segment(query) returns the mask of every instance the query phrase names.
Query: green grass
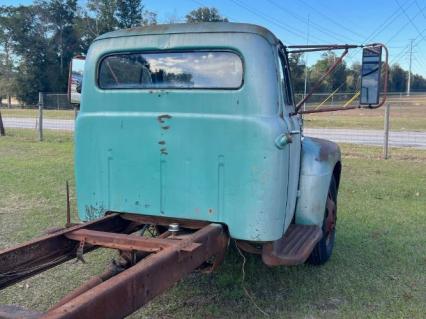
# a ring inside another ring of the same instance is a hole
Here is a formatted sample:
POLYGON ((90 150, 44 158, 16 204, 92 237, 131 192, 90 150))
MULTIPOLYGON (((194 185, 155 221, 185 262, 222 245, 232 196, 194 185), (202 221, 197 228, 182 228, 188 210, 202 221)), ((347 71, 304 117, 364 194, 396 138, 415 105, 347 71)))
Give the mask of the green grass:
MULTIPOLYGON (((338 229, 335 251, 330 261, 322 267, 307 266, 267 268, 257 256, 247 256, 245 285, 258 305, 273 318, 423 318, 426 311, 426 234, 425 230, 426 204, 426 151, 407 149, 391 149, 391 160, 381 160, 381 148, 343 145, 343 175, 339 196, 338 229)), ((46 142, 37 143, 31 135, 10 130, 10 135, 0 140, 0 248, 8 247, 41 234, 44 228, 65 224, 64 184, 66 179, 73 185, 72 135, 46 132, 46 142)), ((137 318, 263 318, 241 288, 241 257, 231 248, 224 263, 216 273, 208 275, 194 273, 130 317, 137 318)), ((68 291, 102 269, 111 257, 111 252, 96 251, 88 256, 86 265, 69 262, 61 266, 0 292, 0 304, 20 304, 29 308, 45 310, 68 291)))
MULTIPOLYGON (((305 126, 311 128, 344 128, 367 129, 383 129, 384 125, 384 117, 385 107, 373 110, 365 109, 359 109, 325 113, 309 114, 305 115, 305 126)), ((391 130, 398 131, 422 131, 426 130, 426 95, 414 95, 410 97, 390 95, 386 103, 390 105, 390 122, 391 130)), ((308 109, 315 108, 320 102, 308 104, 308 109)), ((337 107, 341 105, 346 101, 342 101, 332 105, 328 105, 321 107, 333 106, 337 107)))
MULTIPOLYGON (((36 118, 39 116, 38 109, 7 109, 3 108, 0 110, 3 117, 8 117, 29 118, 36 118)), ((43 115, 45 118, 56 119, 74 119, 75 115, 73 110, 43 110, 43 115)))
MULTIPOLYGON (((344 115, 340 112, 317 114, 318 115, 311 114, 305 115, 305 126, 309 128, 339 128, 368 129, 383 130, 384 124, 384 118, 383 114, 375 114, 371 116, 365 111, 366 114, 360 116, 360 115, 355 114, 351 116, 344 115)), ((421 116, 417 117, 413 114, 409 116, 399 117, 399 115, 391 115, 391 130, 396 131, 426 131, 426 117, 421 116)))

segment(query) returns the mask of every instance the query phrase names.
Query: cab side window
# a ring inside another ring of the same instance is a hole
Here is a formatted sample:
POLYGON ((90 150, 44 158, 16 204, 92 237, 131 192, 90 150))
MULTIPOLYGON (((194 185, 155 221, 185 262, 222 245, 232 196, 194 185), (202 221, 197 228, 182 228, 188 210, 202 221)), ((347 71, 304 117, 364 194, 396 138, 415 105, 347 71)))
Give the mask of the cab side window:
POLYGON ((293 96, 291 86, 290 74, 288 62, 281 48, 278 52, 280 73, 280 78, 285 106, 285 111, 288 112, 292 112, 295 110, 294 107, 293 96))

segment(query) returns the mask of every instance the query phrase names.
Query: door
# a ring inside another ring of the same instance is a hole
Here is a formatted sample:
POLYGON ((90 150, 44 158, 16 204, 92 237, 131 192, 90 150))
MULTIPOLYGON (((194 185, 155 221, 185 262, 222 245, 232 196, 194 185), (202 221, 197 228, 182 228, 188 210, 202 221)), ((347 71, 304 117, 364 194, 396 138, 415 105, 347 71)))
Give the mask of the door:
POLYGON ((294 115, 295 108, 294 98, 287 55, 284 48, 280 45, 278 52, 279 62, 281 70, 281 87, 282 97, 281 116, 287 124, 292 141, 289 145, 289 173, 286 210, 285 225, 284 229, 287 228, 293 218, 296 205, 298 191, 300 170, 301 140, 301 120, 299 114, 294 115))

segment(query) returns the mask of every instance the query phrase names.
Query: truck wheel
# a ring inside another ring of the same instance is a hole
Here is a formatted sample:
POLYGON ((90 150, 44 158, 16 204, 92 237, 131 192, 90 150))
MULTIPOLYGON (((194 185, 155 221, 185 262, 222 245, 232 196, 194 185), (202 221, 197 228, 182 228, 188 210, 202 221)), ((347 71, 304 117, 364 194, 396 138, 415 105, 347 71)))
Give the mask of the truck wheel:
POLYGON ((336 181, 334 176, 332 176, 329 188, 325 210, 325 213, 322 227, 323 233, 322 239, 318 242, 307 261, 307 263, 314 265, 321 265, 328 261, 332 253, 334 245, 335 237, 335 228, 337 216, 337 186, 336 181))

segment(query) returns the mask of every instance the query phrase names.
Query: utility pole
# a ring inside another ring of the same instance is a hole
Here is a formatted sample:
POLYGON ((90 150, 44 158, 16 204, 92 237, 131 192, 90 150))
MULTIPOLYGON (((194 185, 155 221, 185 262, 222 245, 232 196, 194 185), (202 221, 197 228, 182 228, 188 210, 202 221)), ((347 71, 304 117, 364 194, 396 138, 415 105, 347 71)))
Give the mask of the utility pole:
MULTIPOLYGON (((303 98, 305 98, 306 97, 307 89, 308 69, 308 56, 307 58, 308 53, 306 51, 305 54, 305 70, 304 89, 304 93, 303 98)), ((306 45, 310 44, 309 43, 309 39, 310 23, 310 16, 308 13, 307 22, 307 38, 306 45)), ((304 112, 306 109, 306 103, 304 103, 303 108, 304 112)))
POLYGON ((384 127, 384 158, 385 160, 389 158, 389 140, 390 116, 390 105, 388 102, 385 106, 385 110, 384 127))
POLYGON ((44 105, 43 94, 42 92, 39 92, 39 112, 38 125, 39 137, 39 141, 43 141, 43 109, 44 105))
POLYGON ((407 96, 410 96, 411 84, 411 79, 412 61, 412 55, 413 43, 414 39, 411 39, 410 42, 410 47, 409 64, 409 69, 407 83, 407 96))

